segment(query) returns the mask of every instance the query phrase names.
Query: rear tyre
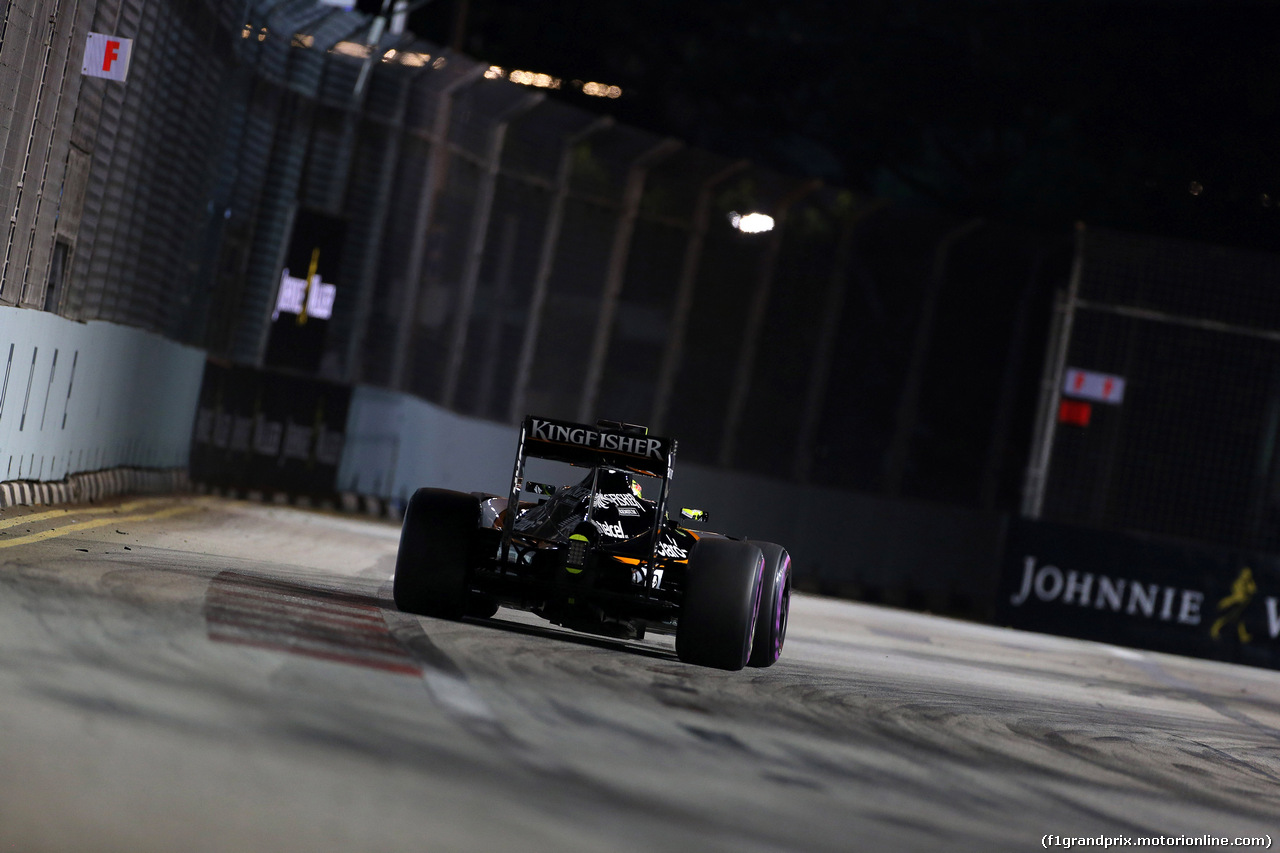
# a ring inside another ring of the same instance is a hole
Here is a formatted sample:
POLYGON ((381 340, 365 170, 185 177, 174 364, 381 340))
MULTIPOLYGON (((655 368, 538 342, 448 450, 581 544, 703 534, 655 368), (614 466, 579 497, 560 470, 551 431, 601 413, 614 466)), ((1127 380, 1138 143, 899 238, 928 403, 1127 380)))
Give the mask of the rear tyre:
POLYGON ((774 543, 756 542, 764 557, 764 566, 762 578, 760 600, 752 650, 748 665, 754 667, 769 667, 779 659, 784 644, 789 614, 789 606, 791 587, 791 560, 787 551, 774 543))
POLYGON ((472 495, 445 490, 423 488, 417 490, 408 503, 404 518, 393 583, 393 596, 397 608, 406 612, 451 619, 460 619, 468 613, 470 562, 475 542, 480 509, 480 500, 472 495))
POLYGON ((688 663, 734 671, 743 669, 751 654, 757 614, 760 606, 761 583, 764 558, 760 548, 749 542, 726 539, 705 538, 698 541, 690 556, 684 587, 684 598, 677 623, 676 650, 679 658, 688 663))

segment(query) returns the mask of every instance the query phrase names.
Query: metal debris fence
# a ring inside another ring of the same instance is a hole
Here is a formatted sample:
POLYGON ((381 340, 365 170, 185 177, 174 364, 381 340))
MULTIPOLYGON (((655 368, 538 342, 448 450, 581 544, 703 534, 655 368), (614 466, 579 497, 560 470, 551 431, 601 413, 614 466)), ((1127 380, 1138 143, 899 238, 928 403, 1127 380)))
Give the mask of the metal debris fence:
POLYGON ((1025 516, 1117 529, 1137 530, 1274 552, 1280 544, 1280 338, 1280 256, 1089 229, 1080 231, 1076 272, 1059 305, 1054 347, 1045 369, 1045 396, 1024 507, 1025 516), (1066 369, 1090 370, 1125 380, 1122 401, 1092 404, 1088 423, 1059 422, 1066 369))
POLYGON ((336 295, 313 373, 325 379, 408 391, 462 413, 512 423, 529 411, 555 417, 635 420, 680 437, 682 458, 796 480, 989 508, 1016 506, 1031 424, 1049 294, 1067 276, 1070 242, 983 221, 959 221, 783 175, 616 123, 406 33, 372 36, 367 16, 306 0, 8 0, 0 33, 0 92, 4 92, 0 202, 10 215, 0 302, 148 328, 237 364, 264 365, 285 258, 305 222, 326 222, 336 295), (89 31, 134 38, 134 56, 126 83, 81 76, 77 66, 89 31), (759 211, 775 217, 773 231, 745 234, 730 226, 730 214, 759 211))

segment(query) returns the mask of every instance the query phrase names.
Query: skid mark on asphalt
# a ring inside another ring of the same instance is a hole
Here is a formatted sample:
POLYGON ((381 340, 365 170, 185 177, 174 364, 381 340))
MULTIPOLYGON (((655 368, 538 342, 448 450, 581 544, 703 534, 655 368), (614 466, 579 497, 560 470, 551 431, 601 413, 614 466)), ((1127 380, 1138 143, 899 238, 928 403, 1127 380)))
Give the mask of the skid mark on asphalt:
MULTIPOLYGON (((459 666, 433 642, 424 629, 419 617, 388 608, 383 611, 383 617, 398 642, 408 649, 422 666, 422 678, 432 696, 446 713, 465 730, 501 750, 514 762, 528 769, 565 779, 578 776, 558 759, 539 750, 510 732, 471 684, 459 666)), ((391 599, 391 582, 387 581, 379 595, 389 603, 391 599)))
POLYGON ((204 608, 208 638, 212 641, 244 645, 412 676, 423 676, 423 669, 395 639, 382 618, 382 610, 374 600, 359 594, 323 590, 285 581, 269 579, 237 571, 224 571, 215 576, 207 591, 204 608))
POLYGON ((1167 670, 1154 659, 1144 656, 1134 663, 1135 668, 1141 671, 1154 681, 1179 691, 1189 698, 1222 716, 1272 738, 1280 738, 1280 730, 1266 724, 1231 706, 1221 697, 1203 691, 1190 682, 1167 670))
POLYGON ((502 745, 513 757, 525 764, 548 770, 548 762, 504 729, 492 709, 473 688, 459 667, 427 635, 417 617, 384 607, 391 597, 390 582, 385 583, 378 597, 321 588, 301 583, 230 570, 218 573, 207 588, 204 607, 207 637, 214 642, 238 644, 420 678, 447 716, 485 741, 502 745))
POLYGON ((447 713, 466 725, 488 729, 499 725, 496 715, 470 684, 457 664, 434 644, 423 629, 417 617, 394 610, 385 610, 383 616, 393 636, 405 647, 411 650, 415 659, 422 665, 422 676, 430 692, 447 713))
POLYGON ((420 678, 443 712, 466 731, 503 751, 513 761, 532 770, 564 776, 570 773, 559 760, 541 752, 511 733, 470 683, 458 665, 431 640, 418 617, 389 608, 392 584, 385 583, 377 597, 229 570, 216 575, 207 589, 204 606, 207 636, 211 641, 243 645, 420 678))
MULTIPOLYGON (((493 712, 468 683, 460 668, 427 637, 416 617, 384 608, 384 600, 357 593, 323 589, 310 585, 230 570, 215 575, 206 592, 204 607, 207 636, 211 641, 238 644, 420 678, 445 712, 468 727, 485 729, 489 735, 499 725, 493 712)), ((382 591, 390 598, 390 583, 382 591)))

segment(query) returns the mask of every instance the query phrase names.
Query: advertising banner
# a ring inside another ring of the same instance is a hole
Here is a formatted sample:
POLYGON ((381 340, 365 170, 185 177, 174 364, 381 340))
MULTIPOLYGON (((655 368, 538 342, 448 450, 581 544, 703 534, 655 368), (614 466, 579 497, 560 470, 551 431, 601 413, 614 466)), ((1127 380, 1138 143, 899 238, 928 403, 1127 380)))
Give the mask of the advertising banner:
POLYGON ((351 388, 311 378, 207 361, 195 425, 191 459, 191 476, 194 481, 223 487, 285 492, 291 495, 324 495, 336 492, 336 477, 344 443, 351 388))
POLYGON ((1019 628, 1160 651, 1280 668, 1280 556, 1233 550, 1142 535, 1015 519, 1010 524, 997 604, 997 623, 1019 628))
POLYGON ((318 368, 323 354, 327 331, 336 300, 341 262, 341 250, 346 232, 346 220, 303 209, 297 212, 284 266, 281 272, 264 361, 268 366, 294 369, 314 374, 318 368))

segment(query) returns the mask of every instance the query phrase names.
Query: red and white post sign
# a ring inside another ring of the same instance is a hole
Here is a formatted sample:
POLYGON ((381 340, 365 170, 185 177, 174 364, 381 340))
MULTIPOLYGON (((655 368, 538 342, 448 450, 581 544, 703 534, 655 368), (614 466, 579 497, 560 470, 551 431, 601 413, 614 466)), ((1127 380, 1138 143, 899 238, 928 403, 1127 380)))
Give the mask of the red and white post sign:
POLYGON ((132 49, 132 40, 123 37, 90 32, 87 37, 81 74, 115 80, 122 82, 126 80, 132 49))
POLYGON ((1062 393, 1070 397, 1117 405, 1123 402, 1125 387, 1125 379, 1121 376, 1071 368, 1065 371, 1062 393))

